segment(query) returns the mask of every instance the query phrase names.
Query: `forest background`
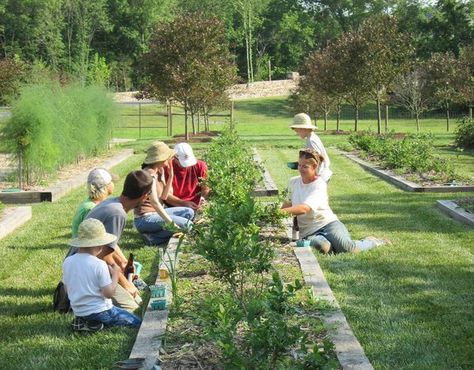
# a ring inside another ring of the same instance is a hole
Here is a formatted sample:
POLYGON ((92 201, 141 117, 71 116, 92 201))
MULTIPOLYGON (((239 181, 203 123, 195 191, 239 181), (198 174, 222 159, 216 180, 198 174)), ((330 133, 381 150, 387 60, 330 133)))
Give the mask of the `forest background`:
POLYGON ((78 80, 83 85, 100 83, 115 91, 139 90, 143 82, 141 63, 142 56, 148 52, 149 41, 156 26, 181 15, 198 11, 203 18, 211 16, 218 18, 224 23, 230 51, 234 57, 240 82, 284 78, 289 71, 299 71, 310 51, 322 49, 344 32, 360 28, 365 20, 378 14, 391 14, 397 18, 401 31, 412 34, 417 58, 426 60, 434 52, 452 52, 457 56, 462 48, 471 44, 474 37, 474 2, 450 0, 429 1, 409 0, 243 0, 95 0, 0 0, 0 31, 1 69, 12 73, 2 73, 0 80, 1 94, 7 96, 17 83, 33 82, 45 75, 53 75, 66 82, 78 80), (18 77, 12 81, 10 75, 18 77))

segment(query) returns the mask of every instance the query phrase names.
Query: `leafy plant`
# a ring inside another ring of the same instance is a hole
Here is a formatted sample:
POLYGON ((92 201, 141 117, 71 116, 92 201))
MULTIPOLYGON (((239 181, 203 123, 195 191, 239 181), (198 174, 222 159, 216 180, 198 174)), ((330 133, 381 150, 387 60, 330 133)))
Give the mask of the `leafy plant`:
POLYGON ((474 120, 466 118, 464 118, 458 126, 455 133, 455 143, 457 147, 468 149, 474 149, 474 120))

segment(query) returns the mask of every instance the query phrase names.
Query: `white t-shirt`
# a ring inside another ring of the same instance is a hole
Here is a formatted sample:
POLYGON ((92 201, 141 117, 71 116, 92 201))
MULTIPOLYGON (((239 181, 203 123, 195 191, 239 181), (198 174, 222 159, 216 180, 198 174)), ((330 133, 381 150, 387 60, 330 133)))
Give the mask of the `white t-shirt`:
POLYGON ((101 294, 101 289, 112 283, 109 270, 105 262, 92 255, 85 253, 78 253, 66 258, 63 263, 63 279, 73 311, 76 316, 86 316, 94 313, 98 313, 110 309, 113 305, 111 299, 106 298, 101 294))
POLYGON ((297 216, 297 218, 301 239, 312 234, 321 228, 334 221, 338 220, 337 216, 332 211, 328 204, 327 183, 320 177, 308 184, 303 183, 301 176, 297 176, 289 179, 288 192, 288 201, 294 206, 301 204, 306 204, 312 209, 305 214, 297 216))
POLYGON ((318 175, 326 182, 328 182, 333 173, 329 168, 330 166, 330 161, 328 155, 322 142, 320 138, 313 132, 311 132, 311 135, 307 138, 306 147, 310 148, 315 150, 323 156, 324 160, 321 164, 318 171, 318 175))

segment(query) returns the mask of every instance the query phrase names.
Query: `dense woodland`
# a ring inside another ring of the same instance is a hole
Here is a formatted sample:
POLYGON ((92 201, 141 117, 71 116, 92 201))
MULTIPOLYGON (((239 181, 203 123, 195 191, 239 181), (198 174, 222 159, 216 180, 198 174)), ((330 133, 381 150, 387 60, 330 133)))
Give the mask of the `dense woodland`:
MULTIPOLYGON (((375 15, 388 14, 396 16, 401 31, 411 34, 417 59, 428 59, 433 52, 450 52, 457 57, 462 48, 472 43, 474 32, 474 1, 442 0, 435 2, 415 0, 371 0, 367 1, 339 0, 146 0, 2 0, 0 7, 0 42, 2 58, 2 81, 9 72, 23 70, 26 64, 29 72, 24 74, 23 79, 35 79, 44 74, 53 74, 64 80, 77 80, 84 84, 91 82, 104 84, 112 89, 121 91, 140 88, 143 82, 142 71, 142 56, 149 51, 149 42, 157 26, 184 15, 206 18, 215 17, 223 23, 230 53, 235 59, 238 75, 241 81, 269 79, 269 70, 273 79, 284 77, 288 71, 300 71, 304 61, 311 51, 322 49, 343 33, 360 29, 365 21, 375 15)), ((3 85, 2 92, 9 89, 3 85)))

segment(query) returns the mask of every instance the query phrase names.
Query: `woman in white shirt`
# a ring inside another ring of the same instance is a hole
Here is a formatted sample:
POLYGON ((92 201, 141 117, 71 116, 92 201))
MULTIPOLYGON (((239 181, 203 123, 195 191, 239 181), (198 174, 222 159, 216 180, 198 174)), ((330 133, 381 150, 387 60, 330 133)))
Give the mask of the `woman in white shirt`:
POLYGON ((318 170, 324 159, 322 155, 309 147, 299 152, 298 170, 300 175, 290 179, 288 187, 288 198, 282 206, 282 212, 286 214, 296 216, 298 222, 300 237, 310 241, 310 245, 325 253, 333 252, 338 253, 347 252, 356 253, 367 250, 386 243, 387 241, 370 237, 357 241, 352 240, 346 227, 331 210, 328 202, 327 183, 318 174, 318 170))

